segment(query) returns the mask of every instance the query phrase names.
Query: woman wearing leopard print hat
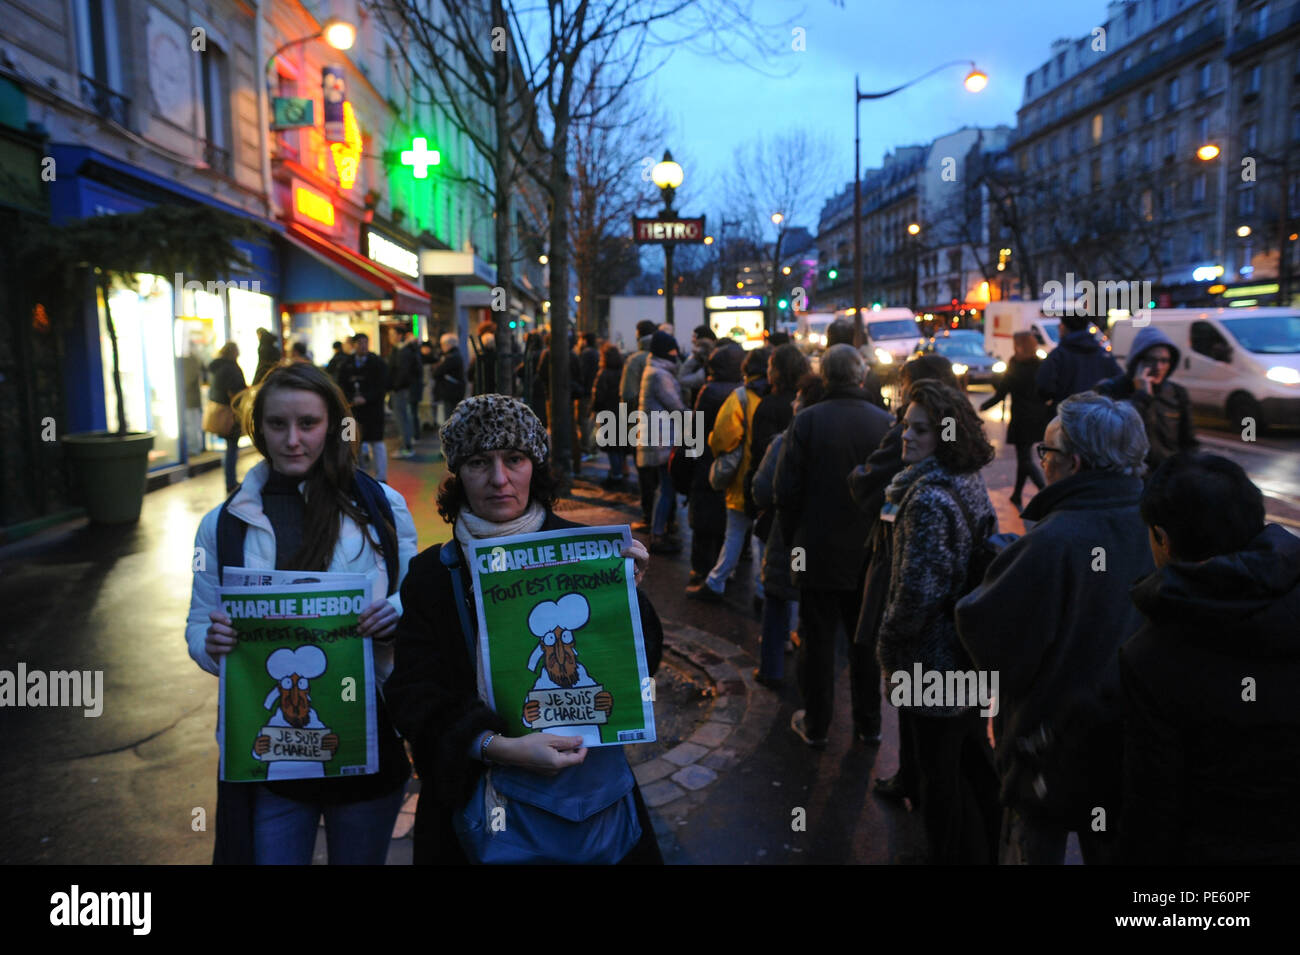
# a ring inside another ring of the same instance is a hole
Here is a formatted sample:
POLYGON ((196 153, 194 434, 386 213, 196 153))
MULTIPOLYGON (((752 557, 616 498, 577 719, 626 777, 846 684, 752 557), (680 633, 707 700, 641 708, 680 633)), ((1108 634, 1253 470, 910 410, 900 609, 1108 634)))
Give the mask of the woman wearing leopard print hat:
MULTIPOLYGON (((508 738, 506 720, 483 701, 477 668, 468 651, 451 574, 460 574, 471 623, 474 619, 473 592, 462 548, 476 538, 500 537, 581 526, 553 514, 554 486, 548 467, 549 439, 539 419, 523 401, 497 394, 469 397, 458 404, 440 431, 449 471, 438 491, 437 510, 454 529, 453 540, 430 548, 412 559, 403 594, 405 612, 399 624, 394 672, 385 687, 385 699, 397 727, 411 744, 422 786, 415 828, 415 863, 462 864, 470 861, 452 826, 455 815, 465 808, 488 764, 517 768, 537 774, 540 789, 545 787, 543 777, 556 777, 555 786, 572 786, 576 778, 622 773, 627 763, 620 747, 584 748, 580 738, 542 731, 508 738), (456 548, 457 559, 451 567, 442 559, 443 548, 456 548)), ((635 810, 621 821, 629 847, 623 862, 659 863, 663 862, 643 800, 628 771, 629 786, 635 810)), ((648 599, 637 590, 649 672, 656 671, 662 651, 662 627, 648 599)), ((634 540, 622 553, 634 559, 638 585, 650 560, 644 545, 634 540)))

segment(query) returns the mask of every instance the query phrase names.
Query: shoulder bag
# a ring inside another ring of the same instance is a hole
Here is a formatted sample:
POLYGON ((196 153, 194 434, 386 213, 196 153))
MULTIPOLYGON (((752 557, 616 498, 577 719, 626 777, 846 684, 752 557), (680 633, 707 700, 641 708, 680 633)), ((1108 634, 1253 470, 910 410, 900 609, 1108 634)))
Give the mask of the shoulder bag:
POLYGON ((724 491, 730 487, 739 471, 745 453, 748 425, 748 406, 746 388, 743 384, 733 392, 739 400, 742 413, 742 433, 739 441, 735 448, 716 457, 710 467, 708 476, 710 487, 716 491, 724 491))

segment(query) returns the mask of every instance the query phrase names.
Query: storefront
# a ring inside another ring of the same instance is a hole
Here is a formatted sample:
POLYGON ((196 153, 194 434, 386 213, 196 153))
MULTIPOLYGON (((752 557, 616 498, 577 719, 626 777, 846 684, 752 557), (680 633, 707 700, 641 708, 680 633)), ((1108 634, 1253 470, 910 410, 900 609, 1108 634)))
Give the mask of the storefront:
MULTIPOLYGON (((240 362, 250 383, 257 363, 257 327, 275 328, 274 298, 278 292, 279 275, 270 241, 239 241, 235 243, 252 263, 252 269, 201 283, 196 280, 137 273, 108 294, 116 333, 126 421, 133 430, 153 430, 156 435, 149 463, 150 471, 182 464, 210 446, 220 447, 222 442, 201 432, 201 412, 207 396, 207 367, 223 343, 233 339, 240 347, 240 362)), ((52 219, 57 224, 76 218, 137 212, 155 205, 205 203, 251 219, 246 213, 87 147, 53 146, 51 150, 60 173, 51 186, 52 219)), ((69 335, 66 378, 70 431, 115 430, 119 419, 112 379, 112 348, 101 294, 89 292, 84 335, 69 335)))

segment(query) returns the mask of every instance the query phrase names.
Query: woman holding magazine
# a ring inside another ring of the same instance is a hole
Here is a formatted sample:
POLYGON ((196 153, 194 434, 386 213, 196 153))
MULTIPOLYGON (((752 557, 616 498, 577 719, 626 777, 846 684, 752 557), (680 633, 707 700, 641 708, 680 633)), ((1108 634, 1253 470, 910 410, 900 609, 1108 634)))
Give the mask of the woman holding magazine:
MULTIPOLYGON (((403 614, 398 626, 395 668, 385 691, 394 722, 411 745, 422 786, 415 827, 415 862, 446 864, 493 861, 466 821, 509 782, 512 822, 506 839, 493 842, 497 850, 513 845, 524 826, 536 826, 532 840, 503 861, 662 863, 649 817, 621 746, 588 747, 562 730, 507 736, 508 720, 486 703, 481 658, 471 651, 477 632, 471 577, 464 554, 473 540, 579 527, 554 515, 547 430, 521 400, 491 393, 462 400, 440 430, 449 472, 438 492, 437 509, 454 530, 453 540, 419 553, 402 588, 403 614)), ((651 604, 637 591, 649 673, 658 669, 663 631, 651 604)), ((634 540, 622 553, 634 559, 636 583, 642 580, 650 558, 643 544, 634 540)), ((573 642, 567 630, 560 639, 573 642)))
MULTIPOLYGON (((235 631, 220 605, 220 525, 233 520, 243 547, 232 563, 251 568, 362 574, 379 597, 360 614, 359 634, 373 638, 377 683, 391 670, 392 644, 403 605, 390 579, 400 584, 417 549, 415 526, 402 496, 356 469, 356 443, 343 440, 345 419, 351 413, 341 390, 325 372, 305 362, 274 367, 238 404, 237 411, 262 458, 226 502, 203 517, 195 541, 195 554, 204 557, 194 575, 186 635, 190 655, 202 669, 217 675, 219 659, 236 647, 235 631), (390 575, 385 553, 396 554, 397 572, 390 575)), ((219 784, 215 863, 311 864, 320 817, 324 816, 331 864, 383 864, 411 769, 381 698, 377 708, 379 772, 347 777, 219 784)))

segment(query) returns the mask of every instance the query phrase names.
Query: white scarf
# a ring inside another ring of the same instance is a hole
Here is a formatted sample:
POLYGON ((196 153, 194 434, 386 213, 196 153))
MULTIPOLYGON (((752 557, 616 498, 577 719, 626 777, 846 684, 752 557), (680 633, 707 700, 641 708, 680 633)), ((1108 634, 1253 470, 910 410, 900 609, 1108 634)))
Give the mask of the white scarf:
POLYGON ((538 501, 531 501, 525 512, 513 520, 499 523, 490 521, 472 513, 468 506, 462 507, 457 516, 454 528, 454 535, 457 541, 467 546, 477 539, 510 536, 539 531, 547 515, 545 509, 538 501))

